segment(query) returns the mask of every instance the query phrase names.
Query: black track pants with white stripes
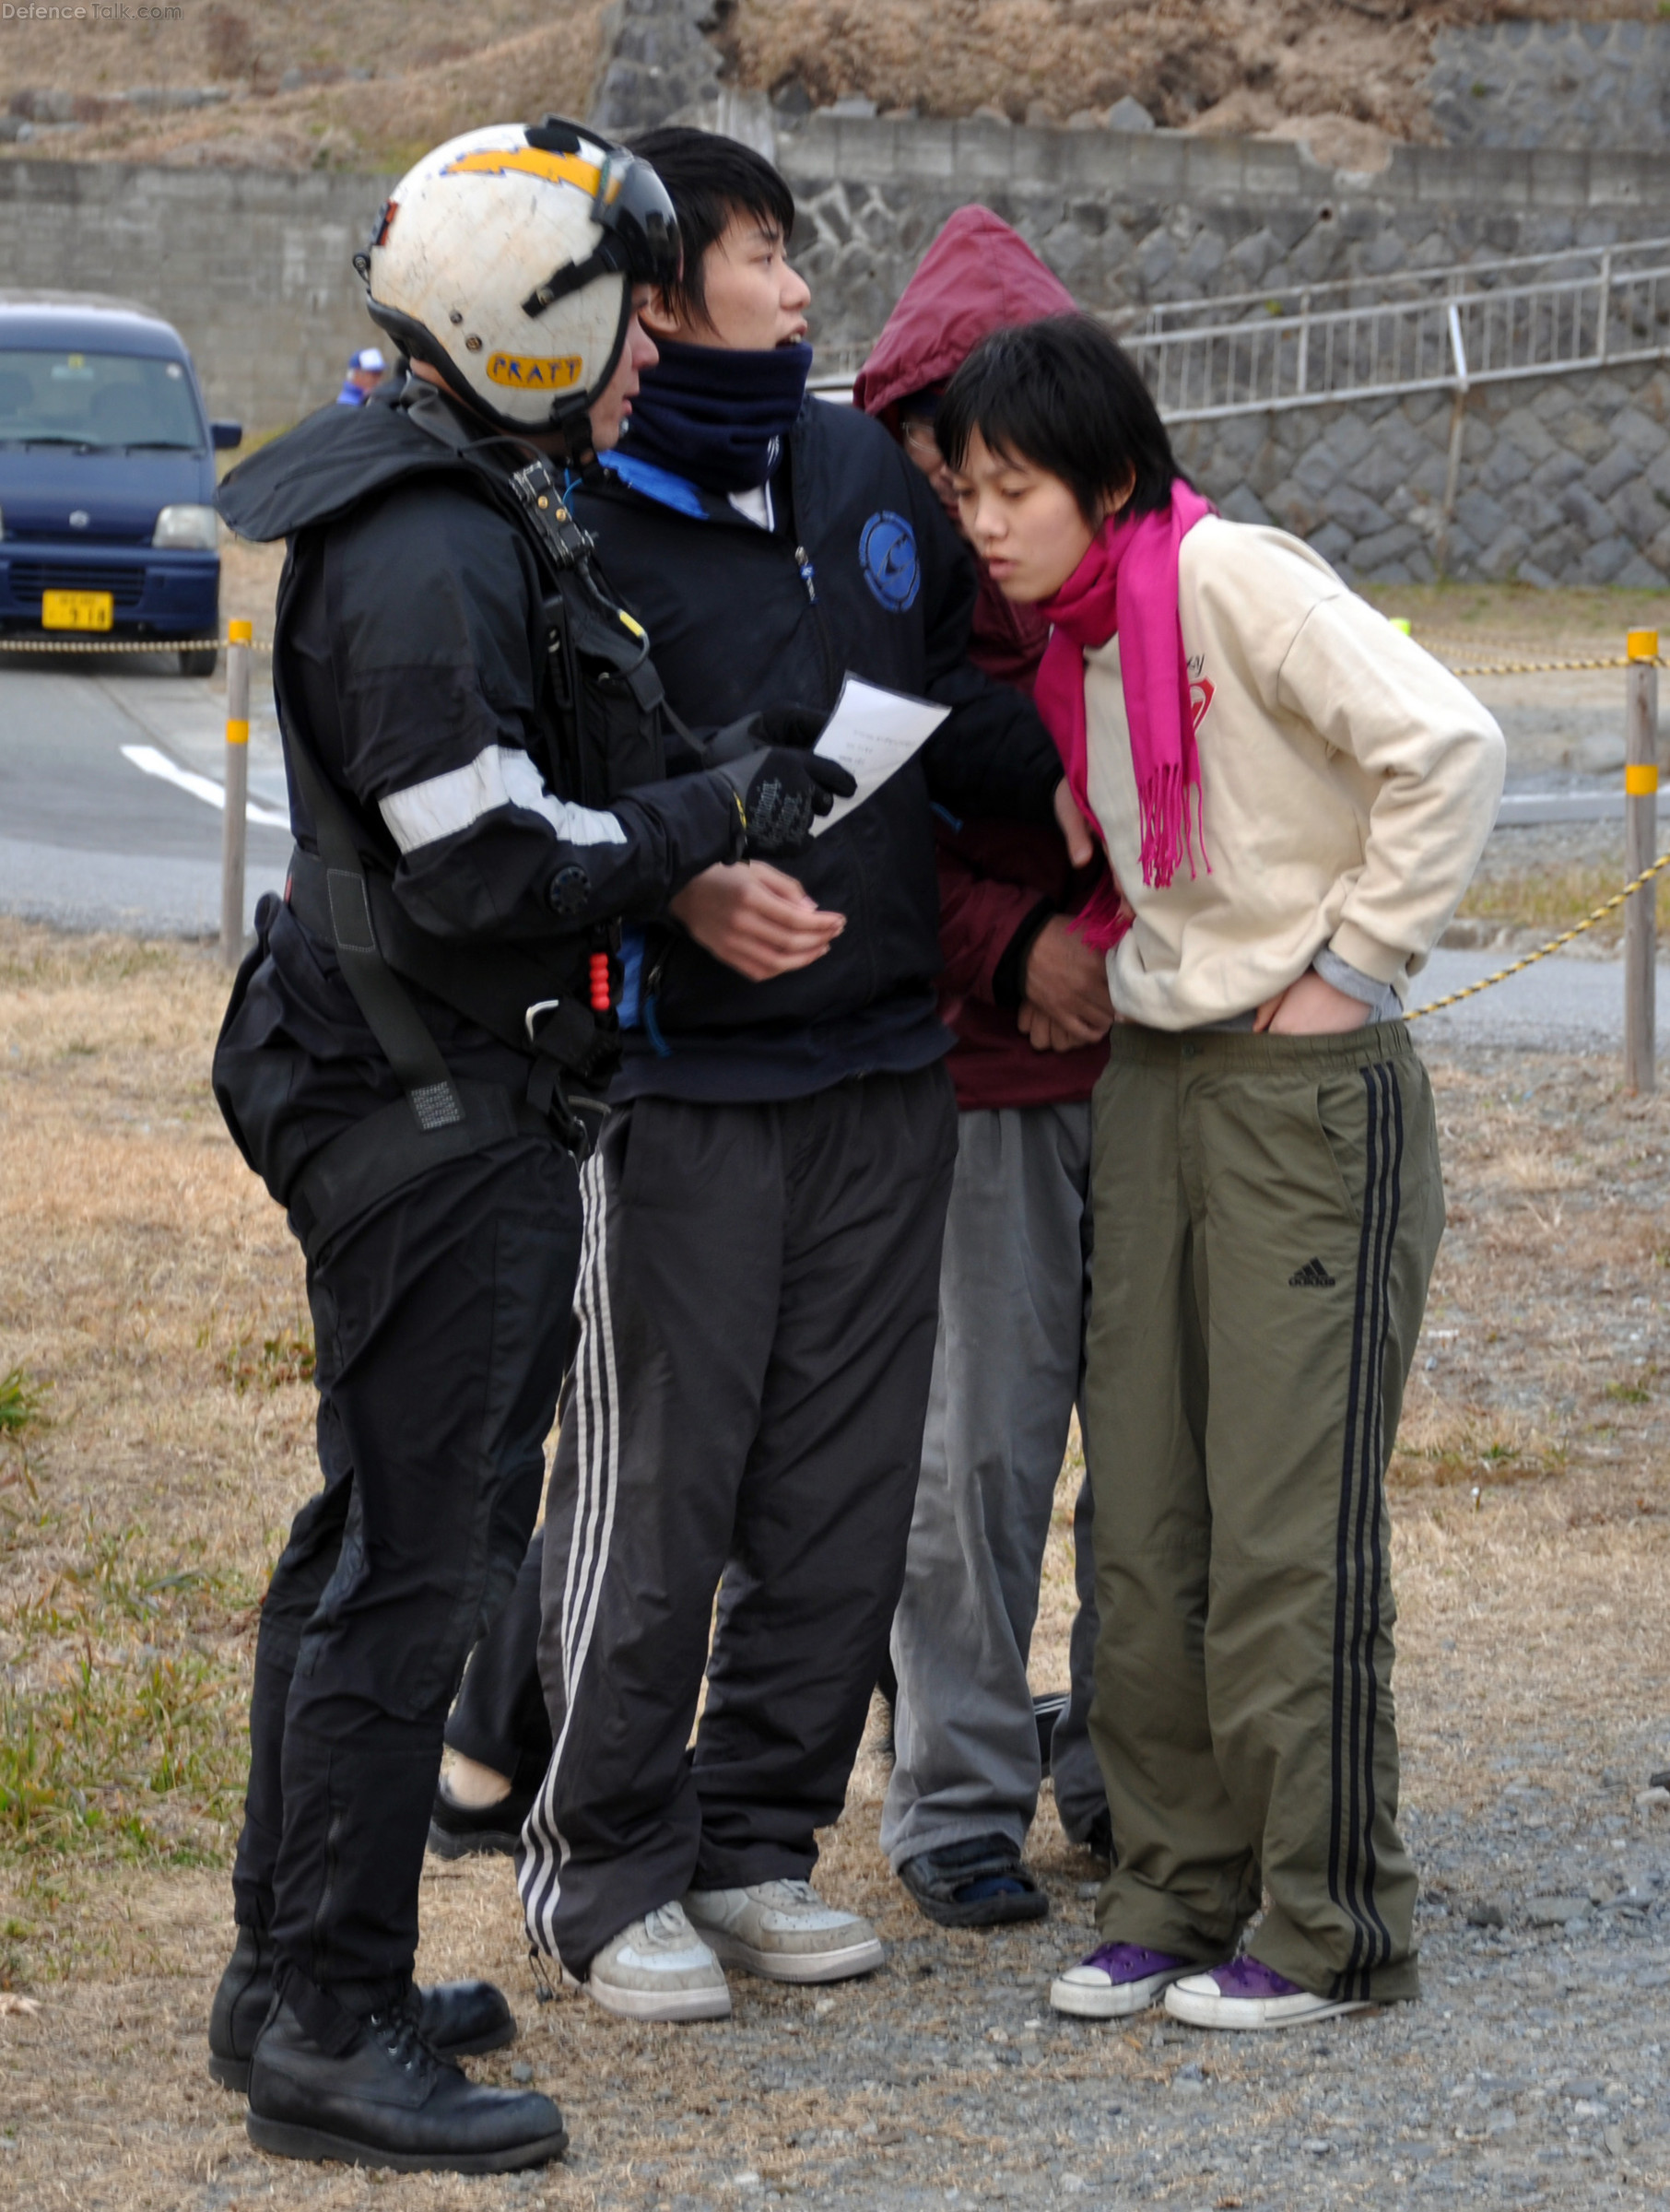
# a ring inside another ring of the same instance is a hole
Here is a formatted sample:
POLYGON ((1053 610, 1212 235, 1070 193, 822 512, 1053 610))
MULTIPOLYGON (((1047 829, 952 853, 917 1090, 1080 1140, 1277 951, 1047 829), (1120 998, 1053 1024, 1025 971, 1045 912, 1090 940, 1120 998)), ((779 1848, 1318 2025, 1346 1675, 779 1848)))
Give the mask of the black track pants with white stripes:
POLYGON ((950 1082, 938 1065, 915 1074, 867 1076, 790 1103, 711 1105, 642 1098, 611 1114, 582 1182, 586 1214, 578 1338, 547 1513, 540 1664, 556 1748, 518 1860, 530 1935, 577 1974, 619 1928, 687 1890, 808 1876, 817 1855, 813 1832, 840 1815, 902 1579, 933 1360, 941 1248, 957 1137, 950 1082), (694 1751, 688 1747, 705 1666, 709 1693, 694 1751))
POLYGON ((560 1381, 580 1243, 581 1212, 573 1159, 552 1141, 521 1136, 439 1169, 343 1228, 308 1275, 317 1352, 318 1447, 324 1486, 298 1513, 263 1606, 252 1699, 250 1784, 233 1877, 237 1921, 272 1935, 280 1955, 315 1983, 380 1984, 409 1976, 418 1936, 418 1884, 446 1714, 470 1645, 511 1589, 537 1508, 545 1450, 560 1381))
POLYGON ((1384 1481, 1444 1213, 1429 1079, 1402 1022, 1333 1036, 1170 1035, 1119 1025, 1094 1105, 1095 1248, 1084 1419, 1094 1489, 1100 1635, 1090 1731, 1108 1788, 1117 1862, 1097 1909, 1100 1935, 1215 1964, 1228 1958, 1265 1888, 1271 1904, 1249 1947, 1272 1969, 1322 1995, 1387 2000, 1418 1994, 1412 1936, 1416 1875, 1397 1831, 1398 1759, 1391 1683, 1394 1620, 1384 1481))

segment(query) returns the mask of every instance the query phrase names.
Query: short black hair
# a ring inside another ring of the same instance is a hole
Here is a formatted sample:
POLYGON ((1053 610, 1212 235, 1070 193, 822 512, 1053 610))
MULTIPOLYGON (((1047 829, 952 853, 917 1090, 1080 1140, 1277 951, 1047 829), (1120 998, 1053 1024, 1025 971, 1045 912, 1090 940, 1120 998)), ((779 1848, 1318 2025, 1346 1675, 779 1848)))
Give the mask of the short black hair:
POLYGON ((683 263, 678 279, 664 288, 668 306, 688 324, 707 324, 703 264, 706 252, 736 217, 751 217, 776 229, 786 245, 795 218, 794 194, 777 170, 759 153, 731 138, 688 126, 665 125, 634 136, 630 150, 652 166, 665 187, 678 220, 683 263))
POLYGON ((1071 489, 1087 524, 1095 528, 1107 499, 1134 477, 1130 512, 1149 512, 1167 505, 1173 483, 1182 475, 1151 395, 1133 360, 1101 325, 1084 314, 1063 314, 993 333, 972 351, 955 373, 938 406, 936 441, 952 468, 960 468, 975 432, 995 454, 1027 462, 1062 479, 1071 489))

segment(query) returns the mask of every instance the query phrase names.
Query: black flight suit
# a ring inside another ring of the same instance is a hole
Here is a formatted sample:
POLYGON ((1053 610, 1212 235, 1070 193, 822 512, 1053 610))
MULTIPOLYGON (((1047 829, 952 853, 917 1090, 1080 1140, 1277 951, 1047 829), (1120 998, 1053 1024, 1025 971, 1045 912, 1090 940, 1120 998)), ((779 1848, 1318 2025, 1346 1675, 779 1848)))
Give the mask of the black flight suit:
MULTIPOLYGON (((252 1705, 252 1774, 233 1878, 237 1922, 271 1938, 282 1977, 298 1973, 363 2012, 411 1976, 419 1875, 446 1712, 470 1646, 509 1588, 533 1524, 566 1346, 582 1229, 567 1077, 556 1088, 521 1023, 523 1006, 553 1001, 582 1009, 609 924, 653 916, 696 872, 738 853, 738 810, 726 787, 704 773, 660 782, 653 670, 629 686, 584 642, 611 615, 545 563, 507 482, 528 453, 478 430, 438 394, 417 384, 358 411, 326 409, 229 477, 219 508, 243 535, 290 539, 277 611, 275 673, 299 852, 286 903, 265 900, 215 1056, 215 1091, 234 1135, 303 1241, 316 1345, 321 1491, 298 1512, 263 1608, 252 1705), (401 1082, 350 982, 332 933, 340 875, 326 879, 312 791, 323 778, 326 818, 345 806, 375 890, 378 935, 468 1113, 435 1135, 421 1088, 401 1082)), ((606 1079, 607 1039, 585 1025, 606 1079)), ((614 633, 617 662, 634 651, 625 629, 614 633)))

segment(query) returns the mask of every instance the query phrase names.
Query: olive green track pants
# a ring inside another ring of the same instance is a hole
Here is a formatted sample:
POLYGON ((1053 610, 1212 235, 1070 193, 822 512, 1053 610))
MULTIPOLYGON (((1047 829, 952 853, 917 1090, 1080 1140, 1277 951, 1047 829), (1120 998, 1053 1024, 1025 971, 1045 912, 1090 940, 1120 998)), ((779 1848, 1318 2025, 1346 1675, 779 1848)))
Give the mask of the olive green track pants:
POLYGON ((1117 1858, 1097 1908, 1100 1935, 1216 1964, 1230 1957, 1264 1892, 1269 1903, 1249 1949, 1300 1986, 1335 1998, 1399 1999, 1419 1994, 1411 1932, 1417 1876, 1397 1831, 1398 1765, 1392 1685, 1394 1609, 1384 1479, 1444 1217, 1430 1085, 1401 1021, 1332 1037, 1173 1034, 1119 1025, 1095 1100, 1093 1286, 1084 1419, 1094 1488, 1100 1638, 1090 1731, 1107 1785, 1117 1858))

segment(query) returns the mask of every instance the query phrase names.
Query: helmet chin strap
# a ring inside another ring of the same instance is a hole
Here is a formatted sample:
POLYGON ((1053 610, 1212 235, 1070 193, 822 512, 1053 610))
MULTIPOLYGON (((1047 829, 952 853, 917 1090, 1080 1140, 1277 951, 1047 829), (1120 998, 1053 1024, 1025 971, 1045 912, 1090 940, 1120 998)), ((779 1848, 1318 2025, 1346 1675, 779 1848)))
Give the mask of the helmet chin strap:
POLYGON ((632 287, 629 279, 621 279, 621 304, 614 339, 603 368, 587 396, 585 404, 559 416, 554 406, 551 428, 562 440, 559 456, 580 474, 596 470, 598 465, 589 410, 606 390, 622 357, 632 315, 632 287))
POLYGON ((558 439, 556 456, 582 473, 597 466, 589 409, 606 388, 619 364, 632 313, 631 285, 621 279, 621 304, 613 342, 600 374, 582 401, 555 402, 546 425, 521 424, 497 414, 473 391, 445 349, 420 323, 368 298, 368 312, 411 362, 421 362, 431 370, 445 394, 478 419, 505 435, 544 451, 546 440, 558 439))
POLYGON ((582 410, 570 423, 559 427, 558 434, 562 439, 558 457, 581 475, 594 471, 598 465, 589 411, 582 410))
POLYGON ((527 457, 548 455, 582 473, 596 466, 589 409, 582 406, 559 421, 544 427, 502 422, 481 406, 475 394, 448 377, 441 361, 406 350, 406 369, 416 381, 445 398, 489 434, 474 441, 476 446, 508 445, 518 449, 527 457))

